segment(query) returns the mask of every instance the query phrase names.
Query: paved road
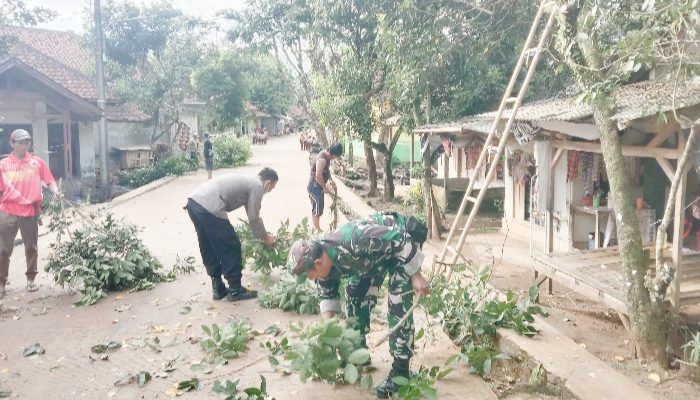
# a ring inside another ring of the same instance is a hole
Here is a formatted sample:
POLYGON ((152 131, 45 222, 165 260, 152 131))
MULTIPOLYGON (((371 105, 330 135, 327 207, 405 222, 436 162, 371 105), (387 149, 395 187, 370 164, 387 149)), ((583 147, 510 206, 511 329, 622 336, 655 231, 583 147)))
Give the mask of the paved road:
MULTIPOLYGON (((261 374, 267 376, 269 391, 278 399, 358 399, 373 398, 370 394, 355 387, 336 387, 314 382, 301 384, 296 376, 286 376, 273 371, 258 344, 269 339, 263 335, 250 342, 249 351, 228 365, 216 367, 209 375, 190 371, 190 365, 200 360, 203 354, 195 341, 203 335, 200 325, 222 324, 230 318, 249 318, 255 329, 263 330, 274 322, 283 328, 293 321, 311 322, 318 317, 303 316, 272 310, 260 310, 254 301, 233 304, 211 301, 209 281, 202 267, 194 274, 143 292, 111 294, 91 307, 73 307, 78 296, 53 284, 49 275, 41 271, 37 280, 41 285, 40 292, 28 294, 23 291, 24 269, 23 253, 19 246, 12 260, 8 293, 0 308, 0 388, 9 389, 21 399, 102 399, 167 398, 165 392, 178 381, 198 377, 206 386, 200 391, 185 394, 183 398, 201 399, 218 397, 211 393, 211 384, 217 379, 241 380, 241 387, 256 385, 261 374), (121 373, 155 372, 161 370, 164 363, 177 357, 176 368, 165 378, 155 378, 140 390, 135 384, 117 387, 113 385, 121 373), (89 361, 90 347, 111 340, 122 342, 125 346, 110 354, 108 361, 89 361), (22 358, 22 347, 39 342, 47 350, 44 355, 33 358, 22 358), (137 346, 140 339, 156 337, 168 345, 156 350, 137 346), (179 310, 187 304, 192 311, 182 315, 179 310)), ((207 178, 203 172, 175 179, 153 190, 112 206, 113 213, 144 228, 140 236, 155 255, 169 268, 178 256, 199 256, 195 233, 182 207, 188 193, 207 178)), ((280 174, 280 184, 263 200, 262 215, 269 231, 276 231, 280 221, 289 219, 292 226, 309 214, 310 208, 305 191, 308 169, 307 153, 299 151, 296 137, 272 138, 266 146, 255 146, 252 162, 234 172, 253 175, 264 166, 275 168, 280 174)), ((494 399, 494 395, 482 380, 461 369, 439 383, 440 398, 494 399)), ((443 336, 421 341, 413 367, 438 365, 457 351, 443 336)), ((373 362, 377 369, 373 376, 377 382, 388 372, 389 357, 385 344, 374 351, 373 362)), ((53 238, 50 234, 40 239, 40 255, 47 256, 53 238)), ((371 343, 383 335, 385 327, 378 323, 370 337, 371 343)), ((258 287, 254 276, 244 272, 244 283, 258 287)), ((231 219, 246 217, 242 210, 229 215, 231 219)), ((232 171, 214 171, 216 175, 232 171)), ((384 319, 383 310, 377 317, 384 319)))

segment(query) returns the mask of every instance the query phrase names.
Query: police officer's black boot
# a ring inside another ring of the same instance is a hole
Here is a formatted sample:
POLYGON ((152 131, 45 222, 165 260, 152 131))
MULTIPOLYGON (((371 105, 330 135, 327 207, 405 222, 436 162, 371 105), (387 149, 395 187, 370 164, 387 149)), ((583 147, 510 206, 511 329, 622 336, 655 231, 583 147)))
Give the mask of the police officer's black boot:
POLYGON ((215 300, 220 300, 228 295, 228 290, 221 277, 212 277, 212 298, 215 300))
POLYGON ((410 378, 409 364, 409 360, 405 360, 394 358, 392 369, 387 377, 383 380, 381 384, 375 388, 375 392, 378 398, 383 399, 387 399, 393 394, 398 393, 399 387, 392 379, 396 377, 404 377, 408 379, 410 378))

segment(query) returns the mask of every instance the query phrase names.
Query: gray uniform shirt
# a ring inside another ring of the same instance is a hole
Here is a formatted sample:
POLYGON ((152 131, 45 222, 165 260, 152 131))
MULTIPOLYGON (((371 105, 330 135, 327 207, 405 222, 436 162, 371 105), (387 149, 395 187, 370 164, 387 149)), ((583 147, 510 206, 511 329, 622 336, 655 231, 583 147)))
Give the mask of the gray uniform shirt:
POLYGON ((260 216, 260 209, 264 191, 261 180, 256 176, 244 176, 231 174, 214 178, 199 186, 189 197, 215 216, 224 219, 228 219, 227 213, 244 206, 246 210, 250 226, 255 237, 263 239, 267 232, 260 216))

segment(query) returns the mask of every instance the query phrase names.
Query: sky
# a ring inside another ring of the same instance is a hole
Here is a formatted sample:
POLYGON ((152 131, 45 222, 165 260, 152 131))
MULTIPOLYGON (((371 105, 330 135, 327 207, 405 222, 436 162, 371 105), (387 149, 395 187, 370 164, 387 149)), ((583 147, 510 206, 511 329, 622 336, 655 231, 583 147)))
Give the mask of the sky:
MULTIPOLYGON (((40 28, 67 31, 82 32, 83 20, 87 9, 91 7, 92 0, 25 0, 26 4, 33 6, 40 6, 51 9, 58 13, 58 16, 51 21, 39 25, 40 28)), ((243 9, 247 0, 170 0, 174 7, 179 9, 187 14, 204 18, 212 18, 219 10, 234 9, 243 9)), ((150 4, 160 2, 157 0, 131 0, 136 4, 150 4)), ((100 0, 104 5, 107 0, 100 0)), ((121 0, 112 0, 118 2, 121 0)))

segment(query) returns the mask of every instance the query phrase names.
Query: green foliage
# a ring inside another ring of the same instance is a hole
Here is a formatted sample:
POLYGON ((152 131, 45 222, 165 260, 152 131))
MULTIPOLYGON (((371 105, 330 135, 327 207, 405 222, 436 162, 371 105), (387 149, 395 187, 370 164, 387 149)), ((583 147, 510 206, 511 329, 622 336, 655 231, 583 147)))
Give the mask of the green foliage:
POLYGON ((202 324, 202 330, 206 333, 207 337, 200 342, 200 346, 207 354, 207 361, 211 363, 226 362, 231 359, 238 357, 240 353, 247 351, 247 343, 252 337, 252 327, 247 321, 241 320, 232 320, 222 327, 214 324, 210 327, 202 324))
POLYGON ((288 272, 281 276, 280 281, 271 287, 268 292, 262 293, 258 298, 258 303, 265 308, 279 308, 285 311, 292 311, 301 314, 318 314, 320 311, 318 295, 316 286, 307 279, 301 279, 288 272))
POLYGON ((291 329, 297 335, 298 341, 290 344, 286 337, 280 342, 272 343, 268 342, 264 345, 273 353, 269 360, 273 367, 278 367, 298 373, 300 378, 304 382, 309 379, 335 383, 343 383, 354 384, 360 381, 364 388, 371 388, 371 377, 365 374, 365 365, 370 359, 370 351, 361 345, 361 334, 355 327, 354 320, 340 320, 336 318, 322 320, 305 328, 301 325, 292 325, 291 329))
POLYGON ((421 366, 420 370, 409 378, 403 377, 395 377, 391 380, 399 386, 398 392, 394 394, 393 399, 419 400, 424 398, 428 400, 434 400, 438 398, 435 386, 436 382, 444 377, 453 370, 450 368, 442 369, 441 367, 435 366, 429 369, 421 366))
POLYGON ((683 361, 692 366, 694 366, 700 369, 700 332, 695 332, 692 337, 692 339, 681 347, 683 351, 683 361))
POLYGON ((243 389, 243 394, 239 394, 240 390, 238 388, 239 381, 238 380, 234 382, 227 380, 222 383, 218 379, 214 383, 212 389, 213 393, 221 394, 226 396, 225 400, 265 400, 270 398, 267 393, 267 385, 265 377, 261 375, 261 383, 259 387, 251 387, 243 389))
POLYGON ((54 281, 63 287, 80 288, 82 297, 77 304, 82 305, 93 304, 110 291, 151 289, 155 283, 173 279, 158 271, 162 266, 138 237, 139 228, 134 225, 118 220, 110 213, 94 212, 87 216, 83 215, 75 208, 64 210, 62 200, 57 200, 46 210, 51 216, 50 230, 57 233, 56 241, 51 246, 51 251, 45 270, 53 275, 54 281), (80 218, 72 225, 76 216, 80 218))
POLYGON ((23 349, 23 355, 24 357, 28 357, 34 355, 40 355, 45 353, 45 349, 39 343, 35 343, 33 344, 28 346, 23 349))
POLYGON ((244 110, 243 102, 249 95, 249 89, 245 83, 244 71, 242 67, 243 61, 239 54, 229 51, 225 51, 205 64, 198 67, 192 74, 191 81, 193 86, 200 97, 207 100, 206 119, 206 124, 216 131, 220 131, 235 125, 237 118, 243 116, 244 110))
POLYGON ((0 24, 5 25, 9 25, 34 26, 41 22, 45 22, 53 19, 56 15, 55 11, 43 7, 29 6, 25 0, 4 0, 0 5, 0 24))
POLYGON ((507 292, 505 300, 498 299, 499 292, 486 286, 490 275, 488 268, 482 268, 472 280, 453 277, 450 281, 441 276, 434 279, 431 286, 431 295, 423 300, 423 305, 428 313, 439 320, 445 332, 455 344, 461 347, 461 355, 454 356, 470 365, 470 372, 485 375, 489 374, 494 361, 509 358, 506 354, 501 353, 497 346, 497 328, 513 329, 520 335, 533 336, 539 332, 533 325, 535 315, 547 315, 542 309, 534 303, 538 294, 537 287, 532 287, 524 300, 517 302, 511 290, 507 292))
POLYGON ((103 27, 105 40, 105 56, 124 65, 135 65, 144 60, 150 54, 161 55, 164 50, 169 39, 178 29, 177 19, 182 18, 183 14, 180 10, 173 8, 171 4, 164 2, 156 4, 139 6, 133 3, 127 2, 107 2, 102 8, 103 27))
POLYGON ((307 217, 305 218, 291 231, 289 229, 289 219, 282 222, 276 233, 276 244, 271 248, 267 246, 261 241, 253 236, 251 229, 247 223, 236 226, 236 230, 242 245, 243 258, 248 266, 254 271, 260 273, 263 280, 268 282, 272 269, 285 265, 290 247, 296 239, 307 239, 311 236, 307 217))
POLYGON ((252 156, 252 152, 250 140, 245 137, 239 138, 232 134, 222 134, 216 136, 212 141, 214 156, 214 167, 219 168, 236 167, 244 165, 252 156))
POLYGON ((408 207, 409 209, 408 213, 415 216, 421 220, 425 220, 425 197, 423 193, 423 186, 422 181, 414 181, 414 183, 412 184, 408 193, 408 197, 404 201, 404 205, 408 207))
POLYGON ((153 165, 145 167, 129 170, 122 170, 117 172, 117 180, 118 184, 130 188, 137 188, 144 185, 167 176, 180 176, 188 172, 196 170, 198 166, 194 164, 186 157, 171 157, 160 161, 153 165))

